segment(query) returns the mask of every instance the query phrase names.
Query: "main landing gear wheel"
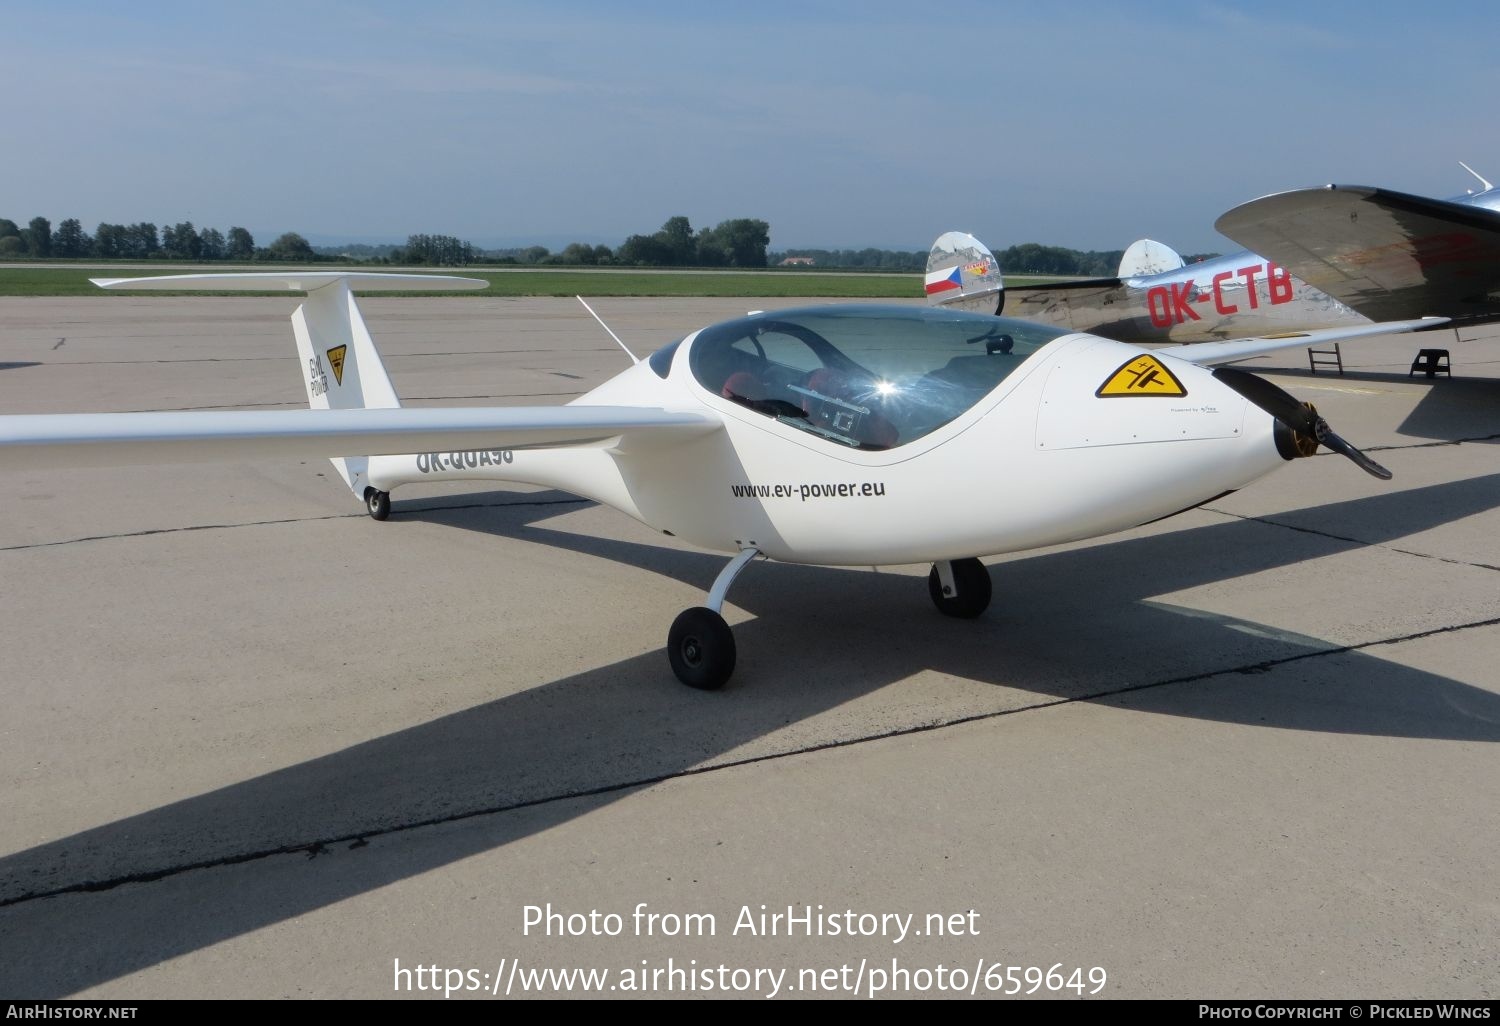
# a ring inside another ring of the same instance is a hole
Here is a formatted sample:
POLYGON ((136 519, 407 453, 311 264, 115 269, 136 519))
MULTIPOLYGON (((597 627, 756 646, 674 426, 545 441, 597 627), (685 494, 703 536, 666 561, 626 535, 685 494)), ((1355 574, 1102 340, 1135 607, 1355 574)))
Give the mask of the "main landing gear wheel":
POLYGON ((667 649, 674 673, 685 685, 702 690, 716 690, 722 687, 732 674, 736 661, 736 648, 732 631, 721 615, 706 607, 695 607, 686 610, 677 617, 669 632, 667 649))
POLYGON ((390 511, 390 492, 377 490, 373 488, 367 488, 365 492, 368 514, 377 521, 383 521, 388 518, 390 511))
POLYGON ((955 593, 946 593, 936 565, 932 568, 928 579, 929 593, 938 610, 947 615, 958 618, 975 618, 982 614, 990 604, 992 593, 991 582, 987 568, 975 557, 950 561, 955 593))

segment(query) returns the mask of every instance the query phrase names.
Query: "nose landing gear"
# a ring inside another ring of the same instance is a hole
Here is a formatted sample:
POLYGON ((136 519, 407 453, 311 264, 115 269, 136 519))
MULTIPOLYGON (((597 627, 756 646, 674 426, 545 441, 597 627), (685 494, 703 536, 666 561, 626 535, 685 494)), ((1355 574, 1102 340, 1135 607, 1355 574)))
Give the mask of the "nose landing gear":
POLYGON ((948 616, 967 619, 978 617, 988 608, 993 593, 988 570, 976 557, 949 561, 941 561, 934 564, 928 579, 929 593, 938 610, 948 616))
POLYGON ((732 631, 720 613, 729 588, 742 569, 760 553, 756 548, 746 547, 721 571, 710 592, 705 606, 691 608, 678 615, 669 632, 667 650, 672 669, 682 683, 699 690, 718 690, 730 678, 736 664, 736 648, 732 631))

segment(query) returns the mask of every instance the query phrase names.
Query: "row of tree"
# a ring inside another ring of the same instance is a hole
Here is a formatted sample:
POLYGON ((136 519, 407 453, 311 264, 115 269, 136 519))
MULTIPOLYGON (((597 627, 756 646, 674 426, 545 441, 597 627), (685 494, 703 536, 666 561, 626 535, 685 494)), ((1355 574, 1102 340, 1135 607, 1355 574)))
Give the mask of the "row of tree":
POLYGON ((46 218, 36 217, 23 229, 8 219, 0 218, 0 257, 128 259, 174 259, 198 261, 237 261, 264 260, 304 262, 318 259, 306 240, 296 233, 285 233, 266 247, 257 247, 250 232, 241 227, 230 227, 227 234, 213 228, 197 228, 189 221, 159 228, 153 223, 120 224, 100 223, 92 236, 84 231, 78 219, 64 219, 54 231, 46 218))
POLYGON ((406 248, 393 250, 387 259, 390 263, 438 266, 465 266, 473 263, 478 252, 472 244, 452 236, 421 234, 408 236, 406 248))
MULTIPOLYGON (((99 224, 91 237, 76 218, 63 220, 54 231, 47 218, 33 218, 25 228, 0 217, 0 257, 129 259, 146 260, 310 262, 336 260, 436 266, 465 266, 481 260, 503 263, 561 265, 612 265, 654 267, 760 267, 788 262, 809 263, 814 267, 916 271, 926 268, 926 251, 792 249, 768 255, 769 223, 756 219, 731 219, 695 232, 686 216, 670 217, 654 235, 631 235, 618 248, 574 242, 555 254, 541 246, 502 250, 483 250, 453 236, 424 234, 409 235, 405 248, 357 246, 315 249, 295 231, 282 234, 267 247, 257 247, 251 233, 239 226, 224 232, 183 222, 158 228, 154 223, 99 224)), ((1087 277, 1114 276, 1124 251, 1081 251, 1029 242, 1009 247, 996 255, 1006 272, 1087 277)), ((1190 263, 1205 257, 1195 255, 1184 258, 1190 263)))
POLYGON ((734 219, 694 232, 687 217, 671 217, 654 235, 631 235, 614 254, 614 262, 640 266, 767 267, 767 249, 769 242, 769 223, 758 219, 734 219))
MULTIPOLYGON (((478 259, 502 263, 562 265, 617 265, 647 267, 766 267, 768 262, 769 223, 759 219, 733 219, 695 232, 686 216, 672 217, 653 235, 631 235, 617 249, 575 241, 556 254, 541 246, 485 251, 455 237, 436 235, 409 235, 405 249, 393 249, 379 260, 392 263, 444 266, 464 266, 478 259)), ((338 252, 348 258, 356 255, 352 246, 338 252)))
POLYGON ((1117 272, 1124 250, 1106 251, 1080 251, 1054 246, 1046 246, 1035 243, 1025 243, 1009 247, 996 255, 1002 269, 1009 272, 1086 277, 1113 277, 1117 272))
POLYGON ((355 259, 373 262, 438 266, 466 266, 480 259, 519 263, 579 265, 766 267, 770 224, 758 219, 734 219, 694 232, 687 217, 672 217, 653 235, 632 235, 615 251, 606 246, 574 242, 555 255, 541 245, 518 250, 485 251, 464 240, 448 235, 416 234, 409 236, 405 248, 355 246, 314 250, 299 233, 285 233, 267 247, 258 248, 248 230, 237 226, 225 233, 184 222, 159 228, 155 223, 99 224, 92 236, 84 231, 78 219, 64 219, 54 231, 47 218, 33 218, 25 229, 0 217, 0 257, 217 261, 273 260, 310 262, 320 260, 355 259))
POLYGON ((924 251, 903 251, 868 248, 857 250, 803 249, 787 249, 769 254, 768 259, 771 264, 779 265, 785 263, 810 264, 817 267, 890 271, 921 271, 925 269, 928 253, 924 251))

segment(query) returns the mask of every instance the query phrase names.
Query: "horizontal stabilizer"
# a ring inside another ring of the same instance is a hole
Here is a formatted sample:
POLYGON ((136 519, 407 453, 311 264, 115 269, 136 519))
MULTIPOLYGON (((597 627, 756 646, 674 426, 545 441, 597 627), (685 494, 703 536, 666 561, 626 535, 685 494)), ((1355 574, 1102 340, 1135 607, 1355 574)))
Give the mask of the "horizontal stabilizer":
POLYGON ((321 271, 295 272, 271 272, 210 273, 127 278, 90 279, 93 284, 105 289, 120 290, 311 292, 339 281, 345 281, 350 289, 358 291, 450 291, 483 289, 490 283, 483 279, 443 275, 321 271))
POLYGON ((544 407, 421 408, 20 415, 0 416, 0 468, 41 468, 241 460, 275 457, 324 457, 497 449, 528 449, 599 445, 616 441, 680 441, 721 428, 719 419, 690 412, 673 412, 655 408, 562 406, 544 407))
POLYGON ((1428 317, 1420 319, 1285 333, 1217 342, 1195 343, 1154 348, 1154 352, 1170 353, 1173 357, 1202 366, 1213 366, 1237 362, 1279 350, 1329 344, 1363 337, 1428 330, 1450 324, 1448 317, 1428 317))
POLYGON ((1086 331, 1109 337, 1133 337, 1137 332, 1133 316, 1124 315, 1122 332, 1122 312, 1130 310, 1132 291, 1118 279, 1084 279, 1078 280, 1015 286, 1006 289, 1003 313, 1007 316, 1040 321, 1077 331, 1086 331))

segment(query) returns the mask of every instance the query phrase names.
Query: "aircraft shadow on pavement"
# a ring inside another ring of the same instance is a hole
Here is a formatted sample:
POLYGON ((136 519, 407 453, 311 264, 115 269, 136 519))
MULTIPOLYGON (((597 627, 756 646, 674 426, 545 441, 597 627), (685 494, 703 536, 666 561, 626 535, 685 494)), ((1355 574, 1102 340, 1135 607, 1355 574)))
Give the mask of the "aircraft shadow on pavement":
POLYGON ((1402 434, 1436 440, 1467 438, 1492 442, 1500 440, 1500 379, 1442 379, 1436 381, 1398 428, 1402 434))
MULTIPOLYGON (((1305 368, 1255 367, 1256 372, 1279 377, 1304 379, 1309 385, 1319 382, 1332 387, 1355 385, 1359 382, 1424 383, 1430 386, 1414 408, 1396 429, 1400 434, 1414 438, 1441 441, 1465 440, 1491 442, 1500 441, 1500 379, 1489 377, 1439 377, 1429 380, 1420 375, 1352 369, 1342 375, 1312 371, 1305 368)), ((1365 448, 1372 452, 1381 451, 1389 446, 1372 445, 1365 448)), ((1314 394, 1298 396, 1317 400, 1314 394)))
MULTIPOLYGON (((922 576, 771 564, 755 565, 737 582, 729 601, 754 617, 735 625, 741 668, 721 694, 698 693, 677 684, 660 649, 565 677, 305 762, 0 858, 0 935, 10 938, 0 968, 0 993, 37 998, 63 996, 533 835, 659 781, 710 766, 934 726, 932 709, 913 716, 909 703, 868 703, 868 720, 855 730, 829 713, 928 670, 988 686, 1011 701, 983 705, 976 715, 995 715, 1063 700, 1096 700, 1149 713, 1303 730, 1468 742, 1500 740, 1500 695, 1354 650, 1303 660, 1297 673, 1264 673, 1269 666, 1339 646, 1290 634, 1250 635, 1212 618, 1179 614, 1152 602, 1154 596, 1408 535, 1500 506, 1500 474, 1277 515, 1301 531, 1241 520, 1011 558, 993 565, 997 603, 978 621, 951 621, 932 609, 922 576), (506 810, 402 845, 364 844, 365 838, 506 810), (282 861, 263 876, 224 868, 270 855, 282 861), (1128 658, 1145 644, 1157 654, 1148 662, 1128 658), (1307 533, 1319 527, 1358 543, 1307 533)), ((399 502, 385 532, 415 518, 599 556, 707 589, 724 557, 576 534, 535 524, 560 509, 535 503, 557 492, 497 504, 456 495, 419 509, 399 502)), ((976 709, 959 703, 950 720, 973 718, 976 709)))

